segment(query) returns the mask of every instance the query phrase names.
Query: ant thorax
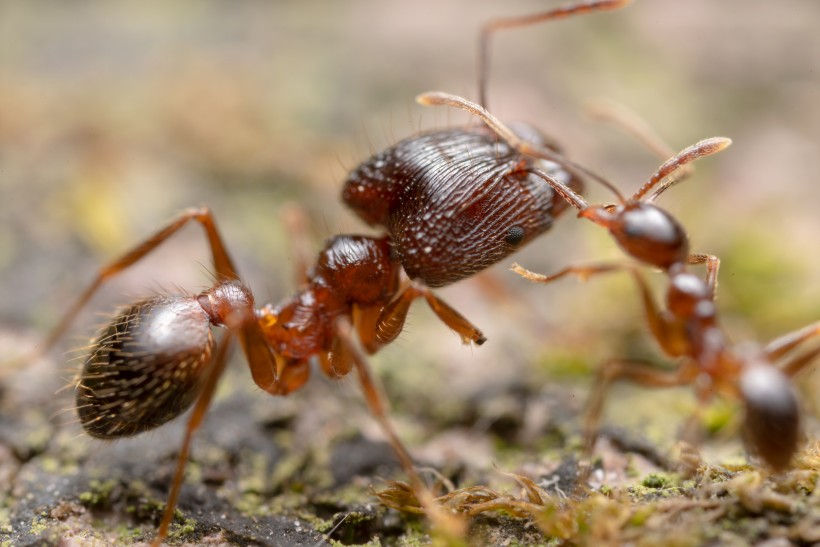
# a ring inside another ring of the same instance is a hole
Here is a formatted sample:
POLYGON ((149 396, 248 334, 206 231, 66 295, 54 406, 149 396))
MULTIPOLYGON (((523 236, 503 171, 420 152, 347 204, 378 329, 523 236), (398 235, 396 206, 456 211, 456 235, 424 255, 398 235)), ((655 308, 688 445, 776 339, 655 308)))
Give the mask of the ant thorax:
POLYGON ((340 235, 330 239, 319 254, 316 264, 309 272, 307 282, 297 293, 274 308, 269 306, 260 311, 260 324, 267 338, 276 352, 289 359, 305 359, 317 354, 317 348, 328 349, 333 338, 334 320, 343 315, 350 316, 353 306, 369 306, 386 304, 398 291, 400 267, 393 257, 389 240, 385 238, 374 238, 366 236, 340 235))

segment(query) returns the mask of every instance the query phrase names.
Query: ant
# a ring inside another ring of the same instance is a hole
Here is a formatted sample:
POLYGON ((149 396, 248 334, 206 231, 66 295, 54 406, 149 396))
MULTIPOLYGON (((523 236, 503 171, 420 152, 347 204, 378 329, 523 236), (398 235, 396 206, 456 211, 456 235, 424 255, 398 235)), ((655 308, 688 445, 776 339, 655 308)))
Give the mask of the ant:
MULTIPOLYGON (((344 186, 343 199, 365 222, 386 228, 384 236, 338 235, 328 241, 311 268, 298 267, 302 285, 296 294, 276 305, 257 306, 251 290, 242 282, 209 208, 190 209, 104 267, 47 338, 42 352, 54 346, 102 284, 135 264, 192 221, 202 225, 212 255, 214 285, 200 293, 147 298, 123 307, 93 343, 75 385, 76 409, 86 433, 102 440, 136 435, 162 425, 192 408, 154 545, 159 545, 168 533, 179 496, 192 439, 203 420, 227 362, 229 351, 236 339, 242 348, 254 382, 270 395, 288 395, 306 384, 313 359, 327 376, 338 379, 356 369, 368 408, 382 427, 428 516, 445 525, 415 470, 412 459, 390 423, 385 396, 366 359, 400 334, 412 301, 423 297, 436 315, 466 343, 482 344, 486 339, 479 329, 430 291, 472 275, 501 260, 549 228, 554 218, 569 207, 561 193, 542 183, 540 173, 547 172, 567 188, 580 191, 580 177, 589 172, 554 153, 563 163, 522 153, 485 126, 434 131, 411 137, 367 160, 350 174, 344 186), (227 332, 217 341, 210 327, 221 327, 227 332)), ((480 40, 479 83, 481 101, 486 101, 487 43, 496 30, 625 5, 625 0, 594 0, 523 18, 492 21, 483 29, 480 40)), ((519 124, 516 133, 539 149, 558 150, 533 128, 519 124)))
MULTIPOLYGON (((719 152, 731 144, 730 139, 715 137, 698 142, 668 159, 628 200, 611 184, 607 184, 619 201, 614 205, 591 205, 570 187, 545 172, 533 171, 577 210, 579 216, 607 229, 618 246, 639 264, 660 269, 668 279, 664 309, 656 303, 644 276, 635 264, 606 263, 567 267, 551 275, 536 274, 516 264, 511 268, 529 281, 550 283, 568 275, 575 275, 583 279, 595 275, 618 271, 629 271, 636 281, 652 336, 666 355, 679 360, 680 366, 672 371, 660 371, 642 364, 615 360, 602 365, 589 400, 584 428, 584 456, 588 459, 594 447, 607 390, 614 381, 622 378, 651 387, 693 385, 700 403, 707 403, 715 394, 741 400, 745 411, 744 426, 748 446, 776 472, 788 468, 800 442, 800 408, 791 378, 820 356, 820 346, 799 353, 800 345, 820 335, 820 321, 781 336, 765 345, 732 343, 720 326, 715 302, 719 259, 710 255, 690 253, 689 238, 683 226, 668 212, 653 203, 655 199, 683 178, 679 170, 696 159, 719 152), (706 264, 705 280, 690 272, 688 265, 706 264)), ((462 98, 444 93, 433 92, 420 95, 417 101, 426 105, 446 105, 461 108, 479 117, 514 148, 535 157, 554 157, 552 151, 533 148, 531 143, 522 142, 505 126, 482 107, 462 98)))
MULTIPOLYGON (((511 127, 517 136, 539 148, 555 152, 549 157, 535 158, 511 146, 485 125, 430 131, 405 139, 375 155, 354 170, 345 183, 342 196, 345 203, 368 224, 386 229, 407 275, 429 287, 438 288, 471 276, 502 260, 550 228, 553 221, 569 207, 567 201, 530 171, 536 166, 579 193, 583 190, 582 178, 598 176, 561 156, 558 146, 529 124, 517 123, 511 127)), ((629 0, 594 0, 572 4, 541 13, 489 21, 482 29, 479 36, 478 83, 480 103, 486 107, 490 38, 499 30, 518 28, 574 15, 622 8, 629 0)))

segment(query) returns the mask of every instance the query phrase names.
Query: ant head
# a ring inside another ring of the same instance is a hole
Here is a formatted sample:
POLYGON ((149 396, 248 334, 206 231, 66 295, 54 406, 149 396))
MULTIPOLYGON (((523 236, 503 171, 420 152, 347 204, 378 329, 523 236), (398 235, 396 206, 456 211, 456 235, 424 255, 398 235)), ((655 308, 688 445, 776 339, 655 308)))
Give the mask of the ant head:
POLYGON ((626 201, 619 196, 620 205, 610 206, 594 206, 581 209, 579 216, 590 220, 608 229, 620 247, 628 254, 643 263, 667 270, 674 265, 684 263, 689 253, 689 243, 687 234, 681 224, 670 214, 652 203, 655 199, 681 179, 672 177, 676 172, 698 158, 718 152, 731 144, 730 139, 716 137, 703 140, 687 148, 668 160, 626 201))
POLYGON ((382 151, 361 164, 349 174, 342 191, 342 200, 349 207, 361 218, 371 226, 386 226, 389 218, 389 213, 395 199, 396 191, 393 177, 386 176, 393 164, 386 151, 382 151))
POLYGON ((752 363, 748 364, 740 376, 739 389, 745 408, 745 427, 747 440, 753 450, 775 470, 781 470, 787 467, 798 446, 800 417, 798 402, 789 378, 781 371, 767 362, 757 359, 752 363))
POLYGON ((689 242, 687 234, 679 222, 667 212, 651 203, 630 200, 625 204, 611 207, 593 206, 581 211, 579 217, 588 219, 608 229, 610 233, 620 247, 630 256, 642 262, 665 270, 676 264, 684 263, 689 253, 689 242))

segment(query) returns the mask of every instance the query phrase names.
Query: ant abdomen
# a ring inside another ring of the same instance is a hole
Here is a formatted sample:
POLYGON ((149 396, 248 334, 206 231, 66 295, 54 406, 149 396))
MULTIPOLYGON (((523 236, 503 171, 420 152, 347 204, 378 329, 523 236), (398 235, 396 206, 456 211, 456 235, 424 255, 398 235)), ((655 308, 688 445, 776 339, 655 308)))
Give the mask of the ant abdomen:
MULTIPOLYGON (((403 140, 366 161, 350 174, 343 189, 343 200, 366 222, 386 228, 392 239, 394 248, 407 274, 431 287, 440 287, 470 276, 496 263, 550 228, 554 217, 567 205, 551 188, 529 172, 535 160, 522 155, 483 126, 429 132, 403 140)), ((538 160, 538 168, 549 170, 575 188, 581 186, 563 171, 538 160)))
POLYGON ((789 379, 782 371, 768 364, 750 363, 740 376, 739 387, 745 408, 745 432, 748 445, 775 470, 781 470, 787 467, 798 446, 800 438, 800 408, 794 389, 789 379))
POLYGON ((98 336, 85 363, 76 388, 76 401, 79 418, 85 430, 95 438, 112 438, 135 435, 159 426, 181 414, 192 404, 198 394, 203 368, 210 360, 214 344, 210 318, 194 296, 154 297, 135 303, 122 310, 98 336))

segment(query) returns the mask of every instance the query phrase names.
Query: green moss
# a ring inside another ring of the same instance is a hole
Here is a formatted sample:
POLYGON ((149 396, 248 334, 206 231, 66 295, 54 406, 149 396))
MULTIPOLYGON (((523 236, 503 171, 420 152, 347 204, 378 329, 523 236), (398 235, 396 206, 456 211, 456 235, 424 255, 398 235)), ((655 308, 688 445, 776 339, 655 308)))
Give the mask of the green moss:
MULTIPOLYGON (((185 518, 183 522, 179 524, 173 524, 169 533, 169 539, 184 539, 196 531, 197 521, 190 518, 185 518)), ((175 520, 178 516, 175 513, 175 520)))
POLYGON ((42 517, 36 517, 31 523, 29 528, 29 532, 31 535, 38 536, 42 534, 47 531, 49 527, 47 518, 42 517))
POLYGON ((731 283, 720 284, 721 302, 728 312, 734 312, 748 320, 755 321, 754 331, 775 334, 779 332, 778 325, 812 319, 816 311, 817 301, 810 298, 781 298, 781 294, 794 294, 794 288, 804 282, 807 275, 805 262, 796 255, 793 248, 783 244, 782 238, 771 232, 766 225, 756 229, 746 226, 727 243, 721 255, 723 269, 728 266, 732 272, 731 283))
POLYGON ((254 492, 258 493, 267 491, 269 482, 270 482, 269 475, 268 461, 267 457, 263 454, 244 452, 241 459, 243 464, 241 468, 242 473, 238 480, 239 489, 243 492, 254 492))
POLYGON ((312 498, 315 503, 330 505, 342 508, 347 507, 355 507, 365 505, 373 501, 369 493, 358 484, 349 484, 349 485, 319 494, 312 498))
POLYGON ((247 493, 241 495, 239 498, 233 501, 233 506, 243 514, 249 516, 261 516, 269 512, 269 508, 265 503, 265 498, 259 494, 253 493, 247 493))
POLYGON ((410 525, 405 533, 399 538, 398 543, 399 547, 421 547, 429 545, 430 539, 427 534, 418 529, 414 529, 410 525))
POLYGON ((644 525, 649 518, 655 513, 655 507, 652 505, 645 505, 636 509, 631 516, 628 521, 628 526, 638 527, 644 525))
MULTIPOLYGON (((362 544, 358 544, 358 547, 381 547, 382 544, 378 537, 375 537, 366 543, 362 544)), ((329 539, 329 544, 335 547, 345 547, 350 544, 347 544, 333 539, 329 539)))
POLYGON ((647 488, 656 489, 668 488, 673 485, 673 480, 668 476, 656 473, 651 473, 642 480, 641 485, 647 488))
POLYGON ((24 418, 26 423, 30 428, 25 435, 24 440, 25 445, 33 452, 40 453, 44 451, 54 436, 54 432, 48 420, 42 413, 42 409, 30 409, 26 414, 24 418))
POLYGON ((79 494, 79 501, 84 505, 91 507, 103 506, 108 504, 112 492, 117 483, 116 481, 111 479, 103 481, 95 479, 92 479, 89 483, 90 490, 79 494))
POLYGON ((61 462, 56 458, 47 456, 43 456, 40 460, 40 465, 43 471, 47 473, 54 474, 59 473, 62 467, 61 462))
POLYGON ((143 535, 143 531, 138 528, 132 527, 128 525, 120 525, 115 531, 116 535, 122 542, 127 544, 132 543, 143 535))
POLYGON ((705 430, 710 434, 714 434, 724 429, 732 423, 738 414, 738 406, 727 401, 723 400, 717 400, 707 408, 703 414, 701 422, 705 430))
POLYGON ((538 358, 538 365, 541 370, 545 371, 549 378, 557 380, 581 380, 586 382, 593 376, 598 364, 590 360, 588 354, 568 351, 567 352, 551 351, 547 354, 538 358))

